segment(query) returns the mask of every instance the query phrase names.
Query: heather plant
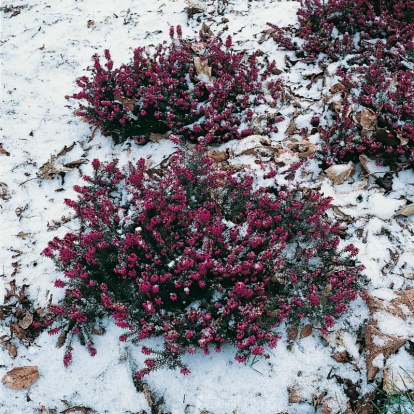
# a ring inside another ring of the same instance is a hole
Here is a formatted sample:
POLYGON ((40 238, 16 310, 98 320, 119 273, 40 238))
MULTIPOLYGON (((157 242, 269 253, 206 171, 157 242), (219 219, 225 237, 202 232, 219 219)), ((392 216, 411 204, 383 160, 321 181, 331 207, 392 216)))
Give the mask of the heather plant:
POLYGON ((171 158, 169 166, 161 172, 147 171, 144 159, 122 168, 114 161, 106 165, 95 159, 93 176, 85 178, 87 185, 74 187, 79 194, 78 200, 65 200, 66 204, 74 209, 79 219, 79 230, 51 240, 43 253, 53 259, 63 275, 54 284, 66 290, 62 302, 50 306, 44 322, 51 334, 61 333, 67 344, 64 364, 68 365, 72 357, 71 341, 77 336, 93 356, 96 351, 93 345, 92 332, 101 317, 110 315, 125 332, 119 339, 140 342, 151 337, 163 337, 164 349, 150 349, 144 345, 141 351, 149 356, 145 361, 145 367, 136 374, 140 377, 160 367, 179 368, 184 375, 190 372, 180 359, 181 355, 202 349, 206 355, 213 349, 218 352, 225 343, 233 344, 237 349, 235 359, 243 363, 251 355, 265 355, 265 347, 274 348, 279 338, 273 329, 282 323, 297 324, 306 317, 324 332, 333 327, 336 319, 347 310, 348 303, 356 298, 360 290, 359 278, 362 267, 355 264, 357 249, 351 244, 340 249, 339 224, 331 222, 325 215, 331 200, 310 189, 279 187, 274 181, 276 170, 263 171, 264 177, 271 184, 265 188, 256 186, 254 175, 218 169, 199 147, 195 153, 180 151, 171 158))
POLYGON ((412 108, 414 100, 414 1, 388 0, 332 0, 328 1, 310 0, 302 0, 298 13, 299 26, 295 33, 300 44, 289 39, 290 28, 281 29, 270 24, 274 30, 273 37, 279 45, 289 50, 295 50, 297 55, 305 61, 317 61, 324 70, 330 62, 341 62, 337 72, 342 89, 342 107, 339 113, 330 114, 326 117, 327 121, 318 127, 322 142, 322 157, 325 165, 352 160, 358 160, 359 155, 364 153, 376 157, 379 163, 390 165, 401 163, 412 164, 414 160, 414 113, 412 108), (355 116, 358 112, 371 110, 376 119, 371 128, 365 128, 355 116))
POLYGON ((325 160, 329 165, 338 160, 342 161, 357 160, 359 155, 363 153, 372 155, 385 165, 395 165, 400 162, 405 162, 413 166, 414 160, 414 111, 412 103, 414 99, 414 71, 399 71, 391 73, 385 68, 374 64, 367 67, 360 67, 353 71, 337 70, 343 84, 352 85, 347 92, 348 96, 344 100, 342 109, 330 125, 318 128, 324 143, 322 151, 325 156, 325 160), (366 129, 358 120, 355 115, 358 111, 369 109, 375 118, 372 128, 366 129), (351 105, 355 107, 351 112, 351 105))
MULTIPOLYGON (((151 48, 138 47, 134 52, 133 61, 115 69, 109 50, 104 52, 106 63, 102 64, 99 57, 95 57, 91 77, 83 76, 76 81, 81 90, 72 97, 80 101, 80 108, 76 113, 92 124, 98 126, 104 134, 111 136, 116 144, 131 138, 141 144, 146 143, 152 133, 164 133, 169 132, 180 138, 195 142, 201 140, 206 143, 221 142, 250 135, 257 107, 266 104, 263 111, 270 108, 266 102, 278 100, 280 86, 279 81, 270 78, 271 74, 270 70, 260 70, 257 55, 246 55, 232 50, 232 40, 230 36, 223 42, 219 37, 209 37, 201 32, 198 40, 186 40, 182 38, 181 26, 170 28, 171 41, 151 48)), ((268 117, 263 128, 264 133, 277 132, 277 123, 282 119, 276 116, 268 117)))
POLYGON ((381 60, 391 69, 413 67, 412 53, 414 37, 414 0, 335 0, 323 1, 317 0, 302 0, 301 7, 298 11, 299 29, 296 34, 304 40, 303 49, 309 57, 316 58, 321 52, 333 62, 350 55, 351 62, 358 63, 369 63, 378 58, 372 52, 381 48, 381 60))

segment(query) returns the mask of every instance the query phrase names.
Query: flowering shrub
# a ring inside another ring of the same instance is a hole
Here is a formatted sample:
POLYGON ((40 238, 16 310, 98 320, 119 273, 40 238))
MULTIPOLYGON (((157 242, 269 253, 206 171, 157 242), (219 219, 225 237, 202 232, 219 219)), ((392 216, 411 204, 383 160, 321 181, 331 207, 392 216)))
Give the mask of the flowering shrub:
POLYGON ((391 164, 406 162, 410 164, 414 163, 414 115, 412 103, 414 99, 414 1, 390 0, 331 0, 326 2, 318 0, 302 0, 298 13, 299 27, 295 34, 301 39, 301 48, 289 38, 290 29, 282 29, 270 24, 274 30, 272 37, 283 47, 290 50, 295 50, 297 55, 305 61, 318 61, 321 68, 326 68, 328 63, 343 60, 337 72, 343 88, 342 110, 332 118, 328 117, 327 125, 322 125, 318 127, 323 143, 322 153, 326 164, 357 159, 361 153, 373 155, 382 163, 391 164), (368 131, 355 118, 355 113, 368 109, 372 111, 378 119, 368 131))
POLYGON ((333 123, 327 126, 318 128, 324 143, 322 152, 328 165, 338 160, 342 161, 357 160, 361 153, 373 155, 382 163, 388 165, 394 165, 400 161, 405 161, 414 166, 414 106, 410 103, 414 101, 414 71, 398 71, 392 74, 383 67, 374 65, 356 69, 353 74, 340 69, 338 73, 342 79, 342 83, 352 85, 352 89, 347 91, 350 95, 344 102, 342 109, 333 123), (351 112, 352 103, 361 110, 369 109, 376 119, 371 129, 365 129, 358 121, 355 115, 357 111, 351 112))
POLYGON ((327 1, 313 0, 302 0, 298 13, 298 18, 300 26, 297 35, 305 41, 303 48, 309 57, 316 57, 321 53, 325 54, 330 60, 335 61, 352 54, 350 60, 355 63, 368 63, 378 59, 378 52, 373 54, 373 50, 381 48, 381 60, 391 69, 396 69, 408 66, 412 68, 414 44, 414 0, 331 0, 327 1))
MULTIPOLYGON (((224 43, 219 37, 211 38, 202 37, 199 41, 183 40, 181 32, 181 26, 177 26, 177 38, 174 38, 174 28, 170 28, 171 44, 162 44, 152 49, 140 47, 135 49, 133 61, 129 64, 123 65, 118 69, 114 69, 109 50, 105 51, 106 63, 102 65, 99 58, 95 57, 91 78, 83 76, 77 80, 77 85, 83 89, 72 97, 81 101, 77 114, 100 128, 104 134, 111 135, 116 143, 132 138, 142 144, 147 142, 151 133, 165 133, 169 131, 182 138, 197 142, 202 136, 205 143, 222 142, 252 134, 251 124, 255 116, 254 107, 278 99, 280 86, 278 81, 270 80, 265 88, 263 84, 270 76, 271 72, 267 70, 260 72, 255 54, 246 57, 241 53, 231 51, 232 40, 229 36, 224 43)), ((277 132, 276 125, 282 118, 269 117, 263 128, 264 133, 277 132)))
MULTIPOLYGON (((356 248, 351 244, 339 250, 338 223, 332 223, 323 215, 330 206, 330 199, 314 191, 295 187, 291 189, 277 187, 255 188, 253 175, 217 170, 199 147, 198 154, 175 153, 168 167, 159 175, 146 173, 144 159, 120 169, 115 161, 104 166, 97 160, 93 160, 94 176, 85 178, 89 185, 75 188, 79 195, 78 201, 66 200, 66 204, 74 209, 80 221, 80 230, 52 240, 43 253, 54 260, 64 274, 54 285, 65 289, 66 295, 62 303, 51 305, 45 323, 53 334, 61 331, 67 336, 68 346, 64 362, 66 366, 71 360, 71 340, 78 335, 92 355, 96 353, 90 333, 98 319, 111 314, 117 325, 127 330, 119 339, 141 341, 146 338, 164 336, 164 350, 158 351, 143 347, 142 352, 153 356, 145 361, 146 366, 138 373, 140 377, 162 366, 179 367, 184 375, 189 372, 180 359, 180 355, 202 349, 206 355, 213 348, 218 352, 224 342, 237 346, 236 360, 243 362, 251 355, 263 355, 266 347, 275 347, 278 339, 272 328, 286 321, 296 324, 306 316, 323 331, 333 326, 336 318, 347 310, 347 304, 358 296, 358 278, 362 267, 355 265, 356 248)), ((271 170, 263 176, 272 182, 276 172, 271 170)))

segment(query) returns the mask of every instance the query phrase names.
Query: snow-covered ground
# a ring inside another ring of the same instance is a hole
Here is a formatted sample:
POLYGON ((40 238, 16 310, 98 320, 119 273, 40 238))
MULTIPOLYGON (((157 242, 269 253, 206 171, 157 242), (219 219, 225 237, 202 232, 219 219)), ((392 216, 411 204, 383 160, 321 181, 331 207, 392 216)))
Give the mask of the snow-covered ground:
MULTIPOLYGON (((43 333, 32 344, 12 338, 18 354, 13 358, 7 347, 10 323, 17 323, 15 315, 0 323, 0 378, 15 367, 37 366, 41 377, 28 388, 16 391, 0 383, 0 412, 5 414, 36 413, 124 413, 155 412, 156 406, 173 414, 200 414, 308 413, 315 412, 334 413, 346 410, 351 387, 361 396, 371 392, 385 374, 397 382, 402 369, 414 373, 414 361, 409 340, 414 340, 413 304, 408 300, 397 303, 406 317, 399 316, 385 305, 397 297, 394 293, 414 286, 414 215, 406 217, 394 213, 414 200, 414 174, 410 170, 394 175, 392 191, 387 192, 359 165, 342 185, 322 176, 316 161, 310 161, 305 172, 296 176, 298 180, 320 186, 323 193, 334 198, 336 219, 345 219, 347 226, 347 241, 360 249, 359 259, 365 266, 366 287, 381 305, 369 307, 359 298, 336 326, 337 331, 323 338, 315 331, 309 336, 291 342, 281 326, 282 338, 268 360, 249 361, 243 365, 233 360, 234 350, 225 346, 220 354, 185 356, 185 362, 192 372, 188 377, 171 370, 161 370, 145 378, 149 392, 138 391, 133 383, 134 372, 142 366, 144 357, 137 346, 117 341, 121 331, 110 321, 103 321, 105 335, 94 337, 98 354, 92 358, 78 342, 74 344, 74 362, 66 369, 62 362, 64 348, 56 348, 56 337, 43 333), (376 349, 367 347, 364 331, 370 318, 377 321, 378 334, 372 338, 376 349), (380 369, 373 384, 367 382, 366 358, 375 354, 372 367, 380 369), (389 352, 390 338, 405 339, 404 345, 395 352, 389 352), (345 361, 336 356, 347 350, 345 361)), ((73 114, 78 104, 64 97, 78 91, 74 81, 85 74, 94 54, 110 48, 115 65, 130 61, 134 47, 167 41, 169 26, 182 25, 184 36, 195 37, 204 21, 217 34, 232 35, 235 47, 244 50, 261 50, 277 63, 287 84, 294 85, 313 69, 301 63, 290 70, 272 38, 259 43, 268 22, 281 26, 295 23, 298 2, 283 0, 239 1, 199 1, 206 11, 188 19, 185 0, 106 0, 98 2, 69 0, 27 0, 2 4, 1 63, 0 215, 0 306, 12 279, 18 287, 27 285, 26 292, 34 307, 46 307, 52 298, 55 303, 64 293, 52 285, 59 274, 53 262, 40 254, 48 241, 77 227, 75 220, 64 223, 62 216, 73 217, 72 211, 62 203, 64 198, 76 198, 72 186, 81 182, 81 175, 91 173, 91 160, 119 158, 121 164, 147 156, 155 165, 175 150, 174 144, 166 140, 141 146, 133 144, 116 145, 73 114), (49 161, 66 174, 49 176, 39 169, 49 161)), ((286 119, 271 141, 283 144, 293 109, 287 106, 283 109, 286 119)), ((296 86, 296 93, 311 99, 321 97, 320 85, 316 82, 311 89, 296 86)), ((303 100, 303 114, 295 119, 298 128, 310 121, 305 109, 310 101, 303 100)), ((368 161, 369 172, 380 173, 388 171, 368 161)))

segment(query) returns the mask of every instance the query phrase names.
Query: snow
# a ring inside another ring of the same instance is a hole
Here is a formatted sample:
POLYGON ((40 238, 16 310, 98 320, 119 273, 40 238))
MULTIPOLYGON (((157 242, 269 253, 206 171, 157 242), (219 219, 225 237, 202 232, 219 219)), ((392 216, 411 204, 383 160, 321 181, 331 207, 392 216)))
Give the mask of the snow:
MULTIPOLYGON (((2 42, 0 53, 2 68, 1 144, 11 155, 0 155, 0 182, 6 183, 10 198, 0 201, 1 234, 0 239, 0 298, 5 295, 8 283, 15 278, 17 286, 28 285, 26 292, 36 307, 46 307, 52 298, 56 303, 65 293, 52 285, 59 274, 52 261, 40 255, 49 240, 77 228, 76 219, 49 231, 46 223, 73 216, 73 211, 64 205, 64 198, 76 198, 72 186, 82 182, 81 175, 91 174, 91 160, 118 158, 121 165, 145 157, 155 166, 177 149, 171 141, 165 140, 140 147, 130 143, 116 145, 72 114, 78 104, 64 98, 77 91, 75 79, 86 74, 92 55, 110 49, 115 65, 130 61, 134 47, 157 43, 167 39, 170 25, 182 25, 184 36, 195 36, 204 20, 214 32, 233 35, 233 43, 242 50, 261 50, 285 72, 281 75, 290 84, 303 80, 301 72, 317 73, 318 69, 299 63, 288 73, 284 60, 285 52, 278 49, 272 40, 257 44, 268 21, 281 26, 295 23, 298 2, 265 0, 258 2, 231 2, 221 17, 212 2, 203 2, 207 10, 199 21, 187 18, 184 0, 153 1, 109 0, 98 3, 83 1, 61 0, 13 1, 13 8, 28 5, 16 16, 2 10, 2 42), (55 167, 62 168, 68 162, 81 159, 86 163, 67 172, 63 179, 57 176, 50 180, 38 178, 39 168, 63 149, 75 143, 73 149, 55 160, 55 167), (22 267, 13 277, 16 261, 22 267)), ((175 371, 163 370, 151 374, 146 381, 154 396, 164 399, 163 410, 172 414, 210 412, 216 414, 270 412, 313 413, 312 397, 325 391, 337 410, 345 409, 347 399, 342 386, 330 375, 332 371, 361 384, 361 391, 373 390, 366 381, 364 359, 357 344, 357 332, 366 325, 369 315, 366 303, 359 298, 337 325, 344 347, 362 369, 357 372, 351 364, 338 363, 330 356, 338 350, 335 341, 325 342, 316 331, 309 337, 289 343, 285 331, 280 331, 282 338, 267 360, 249 361, 243 365, 233 360, 234 349, 227 345, 220 354, 204 356, 200 353, 184 356, 191 373, 185 377, 175 371), (295 387, 305 400, 299 404, 288 403, 288 387, 295 387)), ((144 394, 136 389, 133 382, 134 372, 141 367, 145 358, 139 347, 118 341, 121 330, 106 320, 101 322, 107 333, 94 338, 98 354, 92 358, 79 343, 74 342, 74 361, 66 370, 62 362, 64 348, 56 348, 56 337, 44 333, 30 346, 16 341, 18 356, 13 359, 4 348, 0 348, 0 378, 14 367, 32 365, 39 366, 40 379, 28 389, 17 391, 0 385, 0 411, 9 414, 32 412, 44 406, 59 412, 73 406, 90 407, 93 413, 136 413, 142 410, 151 411, 144 394)), ((394 299, 393 290, 414 286, 414 241, 412 234, 413 217, 395 217, 395 212, 409 201, 414 202, 414 177, 412 171, 401 171, 394 179, 392 192, 387 193, 375 183, 375 179, 357 168, 351 181, 335 186, 329 179, 318 179, 321 171, 316 161, 309 158, 305 171, 296 174, 296 179, 312 186, 320 185, 322 193, 335 199, 331 203, 353 219, 347 223, 347 243, 354 243, 360 250, 359 259, 366 267, 367 290, 376 289, 376 296, 384 301, 394 299), (390 249, 400 256, 391 267, 390 249)), ((413 318, 405 320, 378 312, 378 325, 383 333, 414 338, 413 318)), ((386 364, 414 369, 413 357, 404 350, 388 358, 386 364)), ((315 83, 309 90, 304 86, 294 92, 307 98, 304 111, 321 95, 321 83, 315 83)), ((287 120, 280 124, 280 132, 271 137, 274 144, 283 142, 292 108, 282 108, 287 120)), ((298 128, 309 124, 309 113, 296 119, 298 128)), ((385 169, 369 162, 371 173, 384 173, 385 169)), ((286 163, 299 161, 285 152, 280 159, 286 163)), ((0 322, 0 337, 9 334, 9 328, 0 322)), ((384 367, 383 355, 374 359, 374 366, 384 367)), ((243 156, 242 164, 252 163, 252 157, 243 156)), ((162 340, 152 340, 152 346, 158 347, 162 340)), ((334 74, 336 63, 327 68, 334 74)))

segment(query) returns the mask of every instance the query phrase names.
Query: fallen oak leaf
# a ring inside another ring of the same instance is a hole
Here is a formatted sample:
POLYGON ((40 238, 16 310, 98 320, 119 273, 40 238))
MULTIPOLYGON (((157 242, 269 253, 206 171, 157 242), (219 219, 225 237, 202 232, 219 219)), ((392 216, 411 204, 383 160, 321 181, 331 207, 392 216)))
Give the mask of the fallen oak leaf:
POLYGON ((348 180, 354 171, 354 163, 350 160, 348 164, 338 164, 332 165, 328 168, 325 171, 326 176, 332 181, 336 184, 341 184, 348 180))
POLYGON ((51 180, 53 177, 53 175, 59 174, 63 174, 70 171, 70 169, 57 168, 54 164, 57 158, 56 156, 51 155, 51 157, 49 161, 45 163, 39 168, 39 172, 37 174, 38 178, 42 178, 47 180, 51 180))
POLYGON ((212 37, 214 35, 210 27, 204 22, 202 23, 201 32, 208 37, 212 37))
POLYGON ((30 312, 26 312, 23 316, 23 318, 19 321, 18 325, 23 329, 25 329, 25 330, 29 328, 33 321, 33 316, 30 312))
POLYGON ((409 205, 408 205, 402 208, 395 213, 395 215, 403 215, 407 217, 413 214, 414 214, 414 203, 409 205))
POLYGON ((151 133, 149 137, 149 140, 153 142, 158 143, 162 140, 160 139, 164 139, 168 138, 168 134, 155 133, 151 133))
POLYGON ((375 321, 371 320, 366 327, 365 336, 365 341, 369 354, 366 359, 367 375, 367 381, 371 383, 380 369, 372 363, 377 356, 383 354, 384 363, 388 357, 396 352, 406 342, 407 338, 399 338, 383 333, 374 326, 375 321), (384 345, 376 345, 381 342, 384 345))
POLYGON ((88 162, 86 159, 78 159, 80 160, 71 161, 62 165, 64 165, 64 167, 70 168, 74 168, 79 166, 88 162))
POLYGON ((62 149, 56 156, 56 158, 65 155, 73 149, 76 144, 76 142, 73 142, 70 146, 66 146, 66 144, 62 149))
POLYGON ((289 149, 295 152, 298 152, 298 156, 301 158, 306 158, 310 156, 312 154, 316 152, 317 147, 318 146, 308 141, 304 140, 303 141, 295 142, 289 145, 288 146, 289 149))
POLYGON ((20 390, 29 387, 35 382, 39 379, 39 374, 37 366, 26 366, 22 367, 17 367, 6 373, 6 374, 2 379, 2 383, 8 387, 15 390, 20 390))
POLYGON ((123 106, 129 108, 131 112, 132 111, 134 110, 136 103, 137 102, 133 99, 128 98, 121 96, 123 95, 116 94, 115 96, 114 94, 114 99, 123 105, 123 106))
POLYGON ((9 327, 11 334, 12 338, 14 336, 19 339, 23 339, 26 337, 26 333, 24 329, 18 326, 18 324, 10 324, 10 327, 9 327))
POLYGON ((62 410, 62 414, 88 414, 88 413, 91 409, 92 408, 81 406, 75 406, 64 410, 63 412, 62 410))
POLYGON ((371 315, 374 315, 375 312, 379 310, 383 310, 394 315, 399 317, 404 320, 407 318, 407 313, 403 310, 406 309, 412 314, 414 313, 414 289, 407 289, 403 291, 393 291, 390 289, 386 289, 396 297, 390 300, 389 302, 377 299, 372 295, 368 294, 367 302, 371 315))
POLYGON ((226 152, 228 151, 209 150, 207 154, 215 163, 221 163, 227 161, 229 157, 229 154, 226 152))
POLYGON ((28 237, 31 236, 31 233, 26 233, 22 231, 21 231, 15 236, 18 237, 24 240, 28 237))
POLYGON ((194 59, 193 59, 196 72, 198 79, 203 82, 208 84, 212 83, 212 67, 208 65, 208 61, 206 58, 194 57, 194 59))
POLYGON ((359 160, 361 164, 362 167, 367 174, 371 174, 371 172, 368 167, 368 161, 369 161, 367 157, 363 154, 362 154, 360 155, 359 156, 359 160))
POLYGON ((313 330, 313 328, 312 324, 306 324, 302 329, 300 333, 300 338, 302 339, 307 337, 311 335, 313 330))
POLYGON ((2 144, 0 144, 0 155, 3 155, 10 156, 10 153, 3 148, 2 144))
POLYGON ((397 369, 393 370, 391 366, 390 369, 384 368, 383 373, 383 384, 382 388, 385 393, 389 395, 394 395, 403 394, 413 390, 414 388, 414 381, 412 377, 404 369, 400 367, 400 370, 397 369), (401 385, 396 383, 402 383, 401 385), (399 372, 401 370, 404 372, 399 372))
POLYGON ((347 355, 347 351, 345 350, 338 353, 332 355, 332 359, 333 357, 337 362, 344 363, 349 361, 349 359, 347 355))
POLYGON ((11 198, 9 191, 7 189, 8 185, 6 183, 2 182, 0 182, 0 198, 4 200, 7 200, 11 198))
POLYGON ((376 113, 370 109, 365 108, 361 111, 360 111, 355 114, 355 118, 358 123, 362 128, 363 130, 368 131, 372 131, 377 124, 378 123, 376 113))
POLYGON ((6 348, 8 352, 10 357, 15 358, 17 355, 17 349, 16 345, 11 342, 7 342, 6 347, 6 348))
POLYGON ((315 410, 315 412, 325 396, 326 396, 327 392, 327 390, 323 390, 319 395, 313 395, 313 406, 315 410))
POLYGON ((298 329, 296 327, 292 327, 292 328, 287 329, 288 339, 292 341, 295 340, 298 334, 298 329))
POLYGON ((375 181, 376 183, 387 191, 391 191, 392 190, 393 180, 392 174, 387 172, 388 173, 385 173, 383 177, 378 177, 375 181))
POLYGON ((288 402, 291 403, 299 403, 305 401, 305 398, 299 394, 299 392, 293 387, 289 387, 287 388, 289 393, 288 402))

